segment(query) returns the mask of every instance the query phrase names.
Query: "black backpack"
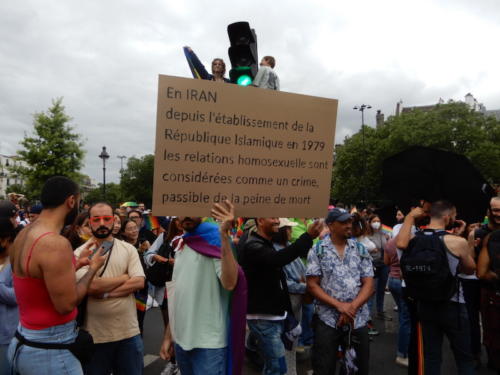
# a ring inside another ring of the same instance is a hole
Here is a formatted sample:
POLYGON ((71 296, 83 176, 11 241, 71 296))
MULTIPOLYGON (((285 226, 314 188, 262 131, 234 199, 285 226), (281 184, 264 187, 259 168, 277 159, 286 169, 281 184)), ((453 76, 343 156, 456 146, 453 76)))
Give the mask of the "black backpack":
MULTIPOLYGON (((165 286, 165 283, 172 280, 173 270, 173 266, 169 262, 165 263, 155 262, 152 266, 146 269, 146 280, 152 284, 152 285, 160 287, 165 286)), ((157 254, 168 259, 172 257, 173 249, 171 245, 164 240, 162 244, 158 250, 157 254)), ((166 234, 163 235, 166 237, 166 234)))
POLYGON ((448 301, 457 292, 457 278, 450 270, 446 249, 443 238, 446 232, 442 231, 437 231, 427 230, 423 232, 417 232, 415 236, 410 242, 408 248, 404 251, 400 260, 401 269, 406 286, 406 292, 409 297, 415 300, 433 302, 441 302, 448 301))

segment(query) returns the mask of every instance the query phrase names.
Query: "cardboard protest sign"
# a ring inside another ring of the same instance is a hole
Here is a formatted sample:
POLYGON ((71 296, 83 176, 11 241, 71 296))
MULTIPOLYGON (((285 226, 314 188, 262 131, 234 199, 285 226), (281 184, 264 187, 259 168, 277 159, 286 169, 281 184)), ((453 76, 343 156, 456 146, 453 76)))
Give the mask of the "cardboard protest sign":
POLYGON ((326 213, 329 200, 337 106, 337 100, 295 94, 209 81, 182 78, 160 75, 159 79, 153 198, 153 215, 192 216, 209 216, 213 203, 228 199, 234 203, 237 215, 243 217, 323 217, 326 213))

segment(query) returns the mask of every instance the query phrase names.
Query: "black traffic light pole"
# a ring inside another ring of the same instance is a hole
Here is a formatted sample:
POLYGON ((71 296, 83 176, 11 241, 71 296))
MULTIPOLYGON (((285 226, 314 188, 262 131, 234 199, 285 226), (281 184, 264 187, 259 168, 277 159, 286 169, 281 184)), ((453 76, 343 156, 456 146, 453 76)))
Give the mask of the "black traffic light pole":
POLYGON ((229 73, 231 83, 232 82, 244 86, 250 85, 257 74, 258 66, 257 37, 254 29, 251 29, 248 22, 237 22, 228 25, 227 29, 229 38, 231 45, 228 50, 228 54, 231 62, 232 68, 229 73))

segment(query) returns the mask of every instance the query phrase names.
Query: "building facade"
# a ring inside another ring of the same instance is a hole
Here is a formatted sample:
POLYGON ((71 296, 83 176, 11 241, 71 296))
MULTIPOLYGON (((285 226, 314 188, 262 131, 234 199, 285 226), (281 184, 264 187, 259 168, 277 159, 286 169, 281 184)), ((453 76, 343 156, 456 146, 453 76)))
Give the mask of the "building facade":
POLYGON ((25 166, 26 164, 20 160, 15 156, 0 154, 0 199, 6 199, 7 195, 7 190, 10 186, 15 185, 23 185, 24 181, 18 176, 10 171, 10 168, 16 166, 25 166))

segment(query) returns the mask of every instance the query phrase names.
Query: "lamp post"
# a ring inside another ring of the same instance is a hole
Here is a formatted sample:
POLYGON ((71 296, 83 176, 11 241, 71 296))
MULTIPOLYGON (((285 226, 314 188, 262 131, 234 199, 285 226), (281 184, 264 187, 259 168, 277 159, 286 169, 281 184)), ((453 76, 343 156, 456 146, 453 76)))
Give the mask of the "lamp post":
POLYGON ((363 159, 362 176, 363 198, 365 205, 367 202, 366 183, 365 178, 366 180, 366 152, 365 147, 364 116, 364 111, 365 109, 369 109, 373 108, 369 105, 363 104, 362 105, 353 107, 353 110, 357 110, 361 112, 362 122, 361 127, 362 137, 363 159))
POLYGON ((121 165, 120 171, 120 175, 123 175, 123 170, 124 172, 123 165, 123 160, 127 158, 125 155, 118 155, 117 158, 119 158, 121 163, 120 165, 121 165))
POLYGON ((106 160, 110 157, 106 150, 106 147, 104 146, 103 145, 101 153, 99 154, 99 158, 101 158, 103 162, 103 197, 105 200, 106 196, 106 160))

